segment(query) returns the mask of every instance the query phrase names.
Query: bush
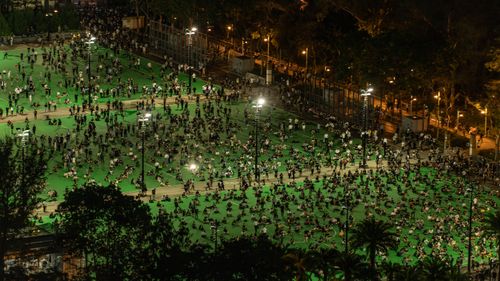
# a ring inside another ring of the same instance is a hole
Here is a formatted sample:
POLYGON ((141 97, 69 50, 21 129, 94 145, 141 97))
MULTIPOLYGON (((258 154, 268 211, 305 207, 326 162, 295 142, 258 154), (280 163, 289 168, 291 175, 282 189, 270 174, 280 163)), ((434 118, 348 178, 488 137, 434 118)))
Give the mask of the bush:
POLYGON ((60 25, 62 31, 79 29, 80 24, 78 13, 73 4, 64 4, 66 5, 51 17, 47 17, 45 12, 35 11, 31 9, 21 10, 15 10, 5 15, 5 18, 0 14, 0 36, 13 34, 18 35, 28 35, 48 32, 50 27, 50 32, 57 32, 60 25))
POLYGON ((34 14, 33 10, 15 10, 7 14, 6 18, 12 32, 16 35, 23 35, 29 33, 30 33, 30 29, 35 22, 33 20, 34 14))
POLYGON ((468 144, 470 140, 468 138, 456 135, 453 135, 451 136, 450 145, 453 147, 468 148, 468 144))
POLYGON ((9 25, 7 21, 1 13, 0 16, 0 36, 4 36, 11 35, 12 33, 10 29, 9 25))

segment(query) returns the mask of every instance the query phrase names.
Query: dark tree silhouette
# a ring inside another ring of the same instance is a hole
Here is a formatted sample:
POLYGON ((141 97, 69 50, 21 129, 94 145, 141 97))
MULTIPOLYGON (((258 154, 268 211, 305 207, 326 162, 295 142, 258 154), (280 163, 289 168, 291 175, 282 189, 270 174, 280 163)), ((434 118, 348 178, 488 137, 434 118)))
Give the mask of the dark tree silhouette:
POLYGON ((130 196, 123 195, 119 189, 113 185, 105 187, 92 183, 88 183, 81 188, 65 193, 65 199, 58 207, 57 211, 61 219, 57 228, 69 252, 78 256, 84 256, 86 262, 85 273, 94 276, 99 280, 129 280, 138 277, 149 278, 148 253, 147 235, 151 230, 151 218, 148 206, 130 196))
MULTIPOLYGON (((484 221, 483 227, 486 235, 490 237, 495 238, 497 245, 497 250, 496 248, 497 254, 497 261, 500 257, 500 210, 497 209, 495 212, 486 214, 484 221)), ((500 281, 500 263, 498 263, 497 274, 497 281, 500 281)))
POLYGON ((364 220, 356 226, 352 233, 352 243, 354 247, 364 247, 367 251, 370 263, 370 267, 373 275, 372 278, 376 280, 376 258, 377 252, 381 253, 393 248, 397 245, 396 235, 390 231, 393 226, 391 224, 381 221, 377 221, 373 217, 364 220))
POLYGON ((42 149, 28 141, 25 146, 16 145, 14 139, 8 138, 4 140, 0 140, 0 243, 0 280, 3 281, 5 277, 4 266, 4 257, 7 250, 8 240, 20 232, 20 230, 29 225, 34 211, 40 202, 39 195, 44 188, 45 181, 44 174, 46 169, 47 159, 42 149))

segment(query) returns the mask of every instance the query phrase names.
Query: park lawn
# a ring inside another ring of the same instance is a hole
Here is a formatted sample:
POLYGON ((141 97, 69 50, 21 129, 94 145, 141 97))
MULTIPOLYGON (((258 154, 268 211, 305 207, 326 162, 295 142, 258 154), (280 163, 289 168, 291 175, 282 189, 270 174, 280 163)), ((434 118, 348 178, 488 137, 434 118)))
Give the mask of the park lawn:
MULTIPOLYGON (((55 152, 50 161, 47 173, 47 184, 48 190, 55 190, 57 194, 57 201, 62 200, 65 190, 70 189, 74 186, 79 186, 87 182, 85 177, 87 173, 99 183, 107 184, 104 179, 108 171, 109 156, 104 162, 90 165, 82 160, 76 167, 78 179, 63 176, 69 171, 69 167, 63 167, 62 156, 60 152, 55 152)), ((138 191, 136 187, 130 180, 140 178, 140 157, 135 161, 126 156, 130 149, 136 155, 140 156, 139 146, 140 140, 140 134, 136 132, 127 138, 128 144, 124 144, 116 140, 115 145, 120 148, 123 163, 114 170, 113 174, 109 176, 109 181, 113 181, 122 174, 126 166, 134 167, 132 173, 125 179, 120 181, 118 185, 124 192, 138 191)), ((79 141, 83 139, 83 131, 76 132, 76 122, 72 115, 55 119, 61 119, 61 126, 55 125, 49 125, 49 120, 33 120, 28 123, 22 122, 14 123, 14 133, 27 127, 31 128, 36 127, 36 136, 42 135, 54 137, 70 134, 78 137, 79 141)), ((242 102, 230 104, 231 112, 231 122, 235 123, 237 128, 236 135, 239 140, 245 142, 254 131, 255 127, 251 113, 248 121, 245 125, 243 114, 245 108, 252 109, 250 104, 242 102)), ((266 120, 272 120, 272 125, 268 135, 261 133, 260 138, 268 137, 272 143, 279 143, 279 138, 276 134, 280 121, 287 125, 289 117, 294 119, 298 117, 279 108, 267 107, 261 113, 261 125, 266 120)), ((221 145, 215 154, 211 153, 200 143, 200 153, 202 153, 203 161, 209 161, 216 167, 220 166, 222 159, 226 160, 235 173, 232 177, 236 177, 236 162, 243 152, 239 150, 233 151, 226 145, 221 145)), ((175 178, 175 174, 168 171, 179 167, 184 179, 192 178, 198 180, 199 176, 194 176, 187 166, 180 167, 178 155, 171 164, 165 165, 161 172, 162 179, 170 184, 178 184, 183 183, 175 178)), ((308 122, 306 131, 299 130, 291 132, 286 142, 289 147, 293 146, 302 151, 301 143, 309 143, 311 139, 311 129, 316 129, 315 123, 308 122)), ((163 163, 161 157, 154 157, 152 149, 146 149, 146 186, 150 189, 161 186, 149 172, 154 171, 154 165, 156 161, 163 163)), ((118 121, 125 125, 137 123, 137 112, 133 110, 125 110, 123 116, 118 116, 118 121)), ((87 115, 87 121, 93 120, 96 125, 98 134, 105 134, 108 126, 103 118, 97 120, 95 116, 87 115)), ((12 136, 11 130, 6 123, 0 123, 0 137, 12 136)), ((278 160, 282 164, 279 168, 280 172, 286 172, 285 162, 290 156, 286 154, 278 160)), ((152 135, 148 130, 146 140, 146 148, 154 142, 152 135)), ((189 104, 190 118, 194 117, 196 104, 189 104)), ((156 109, 153 114, 162 116, 164 123, 166 118, 161 109, 156 109)), ((326 131, 322 127, 316 135, 319 141, 326 131)), ((264 153, 260 158, 262 162, 268 160, 271 153, 264 153)), ((176 106, 172 105, 172 114, 180 114, 181 110, 176 106)), ((97 150, 95 144, 91 143, 90 147, 93 151, 97 150)), ((335 146, 340 145, 337 139, 335 146)), ((223 140, 226 133, 222 133, 223 140)), ((354 145, 359 143, 355 140, 354 145)), ((253 158, 248 160, 253 162, 253 158)))
MULTIPOLYGON (((238 213, 237 207, 243 202, 239 199, 223 200, 217 203, 211 195, 199 195, 200 210, 207 208, 211 210, 206 216, 181 215, 180 217, 174 216, 177 228, 182 220, 186 222, 193 242, 215 243, 214 231, 209 222, 215 219, 219 221, 226 217, 227 222, 219 227, 218 239, 227 239, 241 235, 243 226, 247 228, 246 234, 262 233, 262 229, 260 225, 254 233, 253 220, 263 215, 270 217, 271 212, 274 207, 270 201, 265 204, 265 209, 262 213, 247 212, 256 206, 257 200, 254 190, 249 190, 245 192, 248 205, 246 216, 236 224, 232 224, 238 213), (236 208, 229 212, 225 208, 230 200, 236 208), (227 232, 222 232, 222 228, 227 228, 227 232), (212 207, 215 203, 216 209, 212 207), (253 214, 257 216, 252 218, 253 214)), ((339 251, 343 249, 343 239, 338 235, 341 230, 337 224, 329 233, 318 233, 306 241, 302 232, 289 235, 282 242, 290 247, 307 249, 311 247, 337 247, 339 251)), ((387 258, 389 262, 403 263, 403 257, 414 255, 416 244, 422 239, 416 239, 417 235, 429 240, 432 235, 428 232, 436 227, 434 223, 427 221, 422 230, 418 230, 409 235, 408 229, 401 229, 400 236, 408 238, 408 244, 401 245, 398 251, 404 249, 409 251, 401 256, 396 255, 396 251, 389 251, 387 258)), ((454 261, 458 260, 461 254, 466 252, 466 235, 461 234, 459 229, 455 229, 453 235, 457 240, 458 248, 454 249, 448 245, 443 245, 454 261)), ((173 201, 168 202, 149 203, 152 213, 157 215, 160 208, 171 214, 175 209, 173 201)), ((466 209, 462 205, 468 203, 468 198, 463 198, 457 195, 453 195, 453 207, 461 210, 460 215, 465 217, 466 209)), ((363 206, 357 206, 353 211, 354 223, 359 222, 364 218, 364 210, 363 206)), ((478 194, 480 213, 491 206, 484 194, 478 194)), ((189 205, 197 196, 192 195, 184 197, 179 205, 183 211, 187 211, 189 205)), ((333 206, 329 210, 329 217, 336 217, 342 221, 341 206, 333 206)), ((420 219, 426 220, 426 216, 430 214, 439 216, 440 212, 425 212, 421 210, 415 210, 415 220, 420 219)), ((301 211, 296 208, 308 199, 298 201, 298 204, 291 204, 288 209, 297 217, 301 217, 301 211)), ((286 193, 290 195, 300 196, 300 189, 303 185, 299 183, 296 188, 288 186, 286 193)), ((222 199, 229 193, 233 193, 232 198, 241 198, 243 191, 223 191, 221 195, 222 199)), ((323 188, 321 181, 315 184, 315 189, 325 195, 332 191, 323 188)), ((322 217, 322 211, 316 210, 312 217, 319 219, 322 224, 329 225, 322 217)), ((273 192, 272 188, 265 186, 262 190, 262 197, 270 196, 273 192)), ((434 245, 424 243, 424 251, 429 255, 433 250, 434 245)), ((268 235, 272 237, 275 230, 274 224, 266 225, 268 235)), ((393 189, 388 195, 397 202, 401 200, 393 189)), ((343 195, 341 187, 337 187, 333 192, 337 194, 340 199, 343 195)), ((439 182, 439 186, 448 185, 450 180, 454 180, 452 175, 451 178, 439 182)), ((422 184, 418 186, 418 191, 425 191, 429 188, 422 184)), ((430 168, 421 168, 424 174, 432 172, 430 168)), ((285 217, 276 224, 286 225, 285 217)), ((388 220, 385 216, 376 215, 377 219, 388 220)), ((481 262, 486 262, 486 258, 477 258, 481 262)), ((480 222, 476 220, 473 225, 478 226, 480 222)), ((498 198, 492 199, 498 204, 498 198)), ((480 237, 474 237, 476 243, 480 237)), ((411 265, 418 261, 413 259, 411 265)), ((495 249, 489 249, 491 253, 495 249)))
MULTIPOLYGON (((44 109, 44 104, 49 101, 56 102, 58 107, 62 108, 74 105, 81 105, 83 101, 87 96, 83 98, 75 87, 64 88, 64 75, 51 69, 51 77, 50 81, 46 78, 47 68, 42 65, 42 48, 35 48, 38 54, 37 60, 33 68, 27 63, 27 49, 18 49, 8 51, 9 55, 7 59, 0 58, 0 69, 4 74, 4 79, 6 79, 8 84, 6 89, 0 92, 0 108, 4 109, 9 106, 8 99, 8 93, 14 93, 15 87, 23 87, 26 81, 21 81, 22 77, 18 71, 17 64, 20 63, 20 54, 24 53, 25 58, 21 64, 25 68, 26 76, 25 80, 31 75, 35 83, 36 93, 33 97, 33 101, 41 105, 39 111, 44 109), (51 96, 46 96, 41 83, 47 83, 52 91, 51 96), (67 98, 71 100, 67 105, 64 101, 66 97, 57 98, 57 92, 67 94, 67 98), (7 80, 7 74, 10 70, 11 76, 11 80, 7 80), (77 102, 74 98, 75 94, 80 95, 77 102)), ((131 55, 124 51, 117 55, 123 67, 123 71, 109 83, 105 79, 105 70, 98 71, 98 64, 104 65, 109 64, 113 58, 111 50, 103 47, 97 47, 93 49, 91 57, 91 73, 93 76, 97 74, 100 78, 98 83, 103 90, 112 88, 118 86, 118 78, 122 83, 126 83, 128 79, 132 79, 138 86, 139 91, 136 94, 129 97, 116 97, 120 100, 140 99, 142 95, 142 86, 151 87, 153 83, 158 83, 166 92, 165 84, 160 77, 160 64, 143 57, 139 57, 141 61, 141 66, 138 68, 130 68, 131 58, 134 60, 139 56, 131 55), (98 61, 98 54, 103 56, 107 53, 109 58, 102 61, 98 61), (147 66, 148 62, 153 66, 150 70, 147 66)), ((83 58, 79 57, 76 63, 78 66, 78 70, 82 72, 86 84, 87 82, 87 73, 86 68, 88 64, 87 57, 83 58)), ((24 107, 24 113, 33 110, 27 96, 23 93, 21 93, 18 105, 24 107)), ((196 94, 202 94, 202 88, 207 82, 198 78, 191 85, 196 88, 196 94)), ((68 45, 66 45, 64 50, 68 51, 67 66, 67 70, 70 80, 72 77, 72 67, 71 58, 68 45)), ((181 83, 188 84, 188 75, 185 73, 180 73, 178 78, 181 83)), ((101 96, 97 99, 99 103, 104 103, 113 98, 101 96)), ((167 69, 166 74, 171 73, 171 69, 167 69)), ((218 89, 220 86, 214 86, 218 89)))
MULTIPOLYGON (((210 221, 215 219, 219 221, 225 218, 227 222, 219 224, 218 233, 218 239, 230 239, 242 234, 242 227, 247 227, 246 234, 262 233, 263 226, 258 226, 255 230, 253 220, 265 216, 271 219, 274 206, 269 200, 265 202, 263 212, 249 211, 257 205, 257 198, 254 190, 250 189, 246 191, 237 190, 220 192, 220 197, 225 199, 215 200, 212 194, 195 196, 191 195, 180 197, 180 209, 187 213, 179 216, 179 212, 174 212, 175 206, 173 200, 147 203, 150 207, 152 215, 158 215, 160 208, 167 213, 174 213, 174 226, 179 228, 181 221, 186 221, 192 242, 215 243, 214 231, 211 227, 210 221), (200 210, 209 209, 206 215, 195 216, 187 212, 189 204, 198 197, 200 210), (240 221, 233 223, 239 212, 238 208, 242 203, 243 194, 248 205, 245 214, 240 221), (229 213, 226 208, 229 201, 233 203, 233 210, 229 213), (232 192, 232 197, 226 197, 232 192)), ((321 225, 331 227, 328 232, 315 232, 308 240, 304 239, 303 231, 289 233, 281 242, 289 247, 307 249, 317 247, 324 248, 333 247, 343 251, 343 238, 339 236, 345 216, 342 212, 342 205, 325 203, 322 208, 315 208, 310 217, 318 219, 321 225), (329 219, 336 218, 341 222, 333 226, 329 219)), ((429 231, 437 228, 434 223, 425 219, 429 214, 440 217, 447 212, 435 210, 424 211, 421 207, 412 210, 416 213, 411 224, 416 220, 421 219, 425 222, 422 230, 416 230, 413 234, 409 234, 409 229, 404 227, 398 231, 394 229, 402 239, 407 237, 408 243, 401 243, 399 249, 389 251, 385 261, 401 264, 405 263, 414 264, 418 261, 413 256, 418 243, 424 240, 430 240, 432 235, 429 231), (402 250, 408 250, 400 256, 396 253, 402 250), (404 260, 403 257, 410 257, 410 262, 404 260)), ((275 225, 280 225, 286 228, 288 217, 300 218, 301 225, 305 226, 304 230, 311 231, 312 227, 304 224, 305 217, 297 207, 311 201, 309 189, 304 190, 306 197, 302 199, 300 197, 304 184, 300 181, 296 187, 286 186, 287 195, 298 198, 297 202, 289 205, 285 212, 289 211, 291 215, 277 215, 276 223, 266 225, 267 233, 271 238, 276 230, 275 225)), ((463 218, 467 217, 468 196, 459 195, 453 185, 457 178, 451 174, 438 180, 434 189, 437 194, 451 196, 451 200, 441 200, 444 209, 446 203, 451 202, 457 214, 463 218), (443 187, 451 188, 450 192, 446 193, 442 192, 443 187)), ((457 248, 446 244, 442 246, 454 261, 458 260, 461 254, 466 255, 467 251, 467 239, 466 230, 455 228, 450 228, 445 231, 450 231, 457 242, 457 248)), ((337 186, 332 189, 324 186, 322 180, 313 182, 315 193, 319 192, 326 196, 331 195, 343 203, 343 187, 337 186)), ((483 192, 479 192, 476 197, 478 201, 477 210, 481 213, 487 211, 492 205, 500 203, 500 198, 490 198, 483 192)), ((386 194, 396 203, 389 207, 379 204, 384 212, 390 212, 396 204, 402 200, 395 188, 391 188, 386 194)), ((352 211, 353 220, 351 224, 356 224, 365 218, 365 208, 361 205, 357 205, 352 211)), ((269 186, 263 186, 260 198, 276 196, 275 190, 269 186)), ((420 173, 432 179, 436 176, 436 169, 423 167, 420 173)), ((424 251, 428 254, 438 249, 435 244, 423 243, 424 251)), ((417 187, 416 192, 430 192, 432 188, 421 182, 417 187)), ((46 224, 51 224, 55 218, 43 217, 39 223, 46 224)), ((370 180, 370 195, 375 195, 377 189, 370 180)), ((474 221, 474 227, 480 226, 480 215, 476 214, 474 221)), ((393 220, 385 215, 376 214, 377 219, 386 220, 393 220)), ((476 261, 487 262, 487 257, 475 257, 476 261)), ((480 237, 474 237, 473 246, 479 241, 480 237)), ((415 178, 415 173, 411 172, 410 179, 415 178)), ((494 253, 494 249, 488 249, 488 253, 494 253)), ((363 254, 363 249, 358 251, 363 254)), ((382 180, 388 180, 382 176, 382 180)), ((408 196, 409 199, 416 196, 408 196)))

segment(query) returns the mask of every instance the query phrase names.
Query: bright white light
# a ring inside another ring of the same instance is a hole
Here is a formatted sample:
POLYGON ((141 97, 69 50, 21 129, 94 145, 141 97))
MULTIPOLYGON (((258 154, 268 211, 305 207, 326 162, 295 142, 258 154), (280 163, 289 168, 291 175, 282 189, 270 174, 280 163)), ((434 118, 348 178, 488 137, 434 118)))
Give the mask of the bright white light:
POLYGON ((145 123, 143 122, 148 122, 150 119, 152 115, 150 112, 147 112, 141 116, 140 117, 138 120, 140 122, 145 123))
POLYGON ((193 163, 189 165, 189 169, 192 171, 194 171, 198 168, 196 164, 193 163))
POLYGON ((186 29, 185 32, 186 35, 194 35, 196 33, 197 29, 197 27, 191 27, 190 29, 186 29))
POLYGON ((94 36, 89 34, 89 37, 88 41, 87 41, 84 43, 91 45, 89 44, 94 44, 96 39, 98 39, 94 36))
POLYGON ((17 134, 18 137, 24 138, 29 137, 30 133, 30 130, 25 130, 21 133, 17 134))
POLYGON ((365 90, 363 89, 359 90, 361 91, 361 96, 370 96, 374 89, 371 87, 365 90))
POLYGON ((263 106, 265 103, 265 99, 264 98, 260 98, 257 100, 257 104, 260 106, 263 106))

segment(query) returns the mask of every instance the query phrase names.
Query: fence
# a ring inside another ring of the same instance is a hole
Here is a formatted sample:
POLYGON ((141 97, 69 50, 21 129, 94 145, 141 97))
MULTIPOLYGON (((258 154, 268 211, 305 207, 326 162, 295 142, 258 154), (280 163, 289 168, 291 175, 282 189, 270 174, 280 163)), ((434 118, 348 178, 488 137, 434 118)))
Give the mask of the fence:
POLYGON ((185 63, 199 69, 220 59, 226 59, 231 48, 229 43, 218 40, 204 33, 197 31, 189 34, 189 30, 179 29, 171 25, 167 25, 157 21, 149 21, 149 40, 152 50, 159 55, 171 58, 178 63, 185 63))
MULTIPOLYGON (((313 76, 301 82, 302 88, 309 104, 320 111, 333 115, 342 120, 348 121, 362 126, 364 122, 364 113, 365 105, 364 98, 359 91, 348 87, 325 79, 321 77, 315 77, 313 76)), ((371 95, 367 97, 366 109, 367 111, 367 127, 375 130, 380 118, 375 106, 375 97, 371 95)))

